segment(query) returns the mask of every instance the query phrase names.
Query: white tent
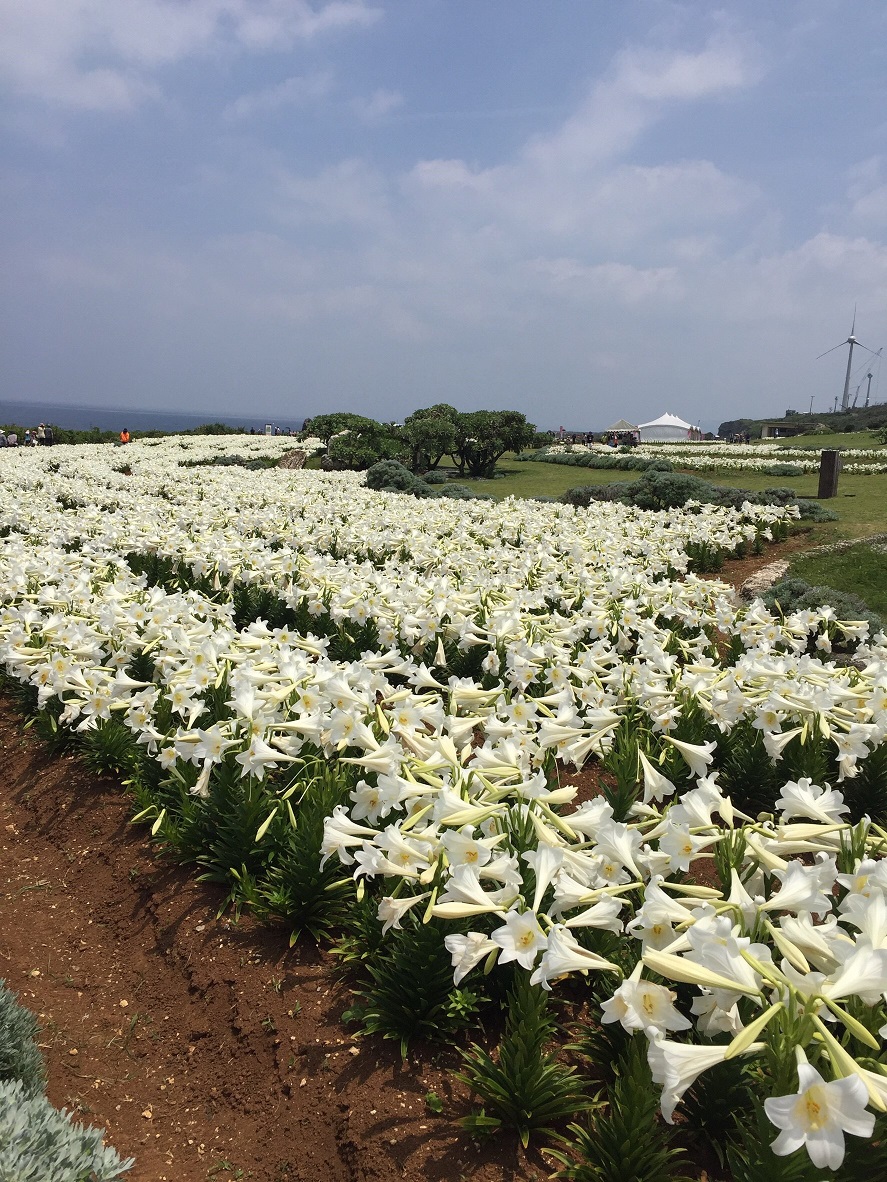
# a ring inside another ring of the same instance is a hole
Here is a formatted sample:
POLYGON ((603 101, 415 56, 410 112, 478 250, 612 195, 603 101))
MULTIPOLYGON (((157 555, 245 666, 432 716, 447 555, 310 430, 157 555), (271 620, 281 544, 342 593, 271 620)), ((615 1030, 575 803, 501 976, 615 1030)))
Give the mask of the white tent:
POLYGON ((639 425, 641 443, 658 442, 686 441, 699 438, 697 429, 691 424, 667 412, 655 420, 639 425))

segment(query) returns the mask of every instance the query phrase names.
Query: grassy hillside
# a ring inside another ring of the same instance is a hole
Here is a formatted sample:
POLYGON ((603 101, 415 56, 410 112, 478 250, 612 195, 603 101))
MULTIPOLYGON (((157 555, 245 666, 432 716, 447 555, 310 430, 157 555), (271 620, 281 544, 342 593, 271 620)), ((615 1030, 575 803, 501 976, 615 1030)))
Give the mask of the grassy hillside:
POLYGON ((796 428, 800 427, 810 434, 823 429, 830 434, 878 430, 887 426, 887 403, 879 403, 868 407, 830 413, 794 414, 787 416, 775 414, 765 419, 740 418, 723 422, 717 433, 727 438, 735 432, 747 431, 755 438, 759 438, 763 422, 782 424, 796 428))

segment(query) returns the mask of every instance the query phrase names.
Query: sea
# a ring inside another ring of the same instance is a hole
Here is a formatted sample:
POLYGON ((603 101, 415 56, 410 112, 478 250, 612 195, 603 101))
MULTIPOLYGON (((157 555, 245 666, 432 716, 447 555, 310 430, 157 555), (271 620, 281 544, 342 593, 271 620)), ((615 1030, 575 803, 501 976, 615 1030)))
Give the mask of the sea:
POLYGON ((197 414, 191 414, 162 410, 138 410, 102 407, 78 404, 60 404, 37 402, 0 401, 0 425, 15 424, 25 427, 34 427, 43 422, 70 429, 88 430, 94 427, 104 430, 120 431, 125 427, 132 431, 186 431, 205 424, 221 422, 239 431, 253 428, 261 434, 268 425, 288 432, 291 428, 300 430, 305 416, 299 413, 284 417, 256 415, 246 417, 208 410, 197 414))

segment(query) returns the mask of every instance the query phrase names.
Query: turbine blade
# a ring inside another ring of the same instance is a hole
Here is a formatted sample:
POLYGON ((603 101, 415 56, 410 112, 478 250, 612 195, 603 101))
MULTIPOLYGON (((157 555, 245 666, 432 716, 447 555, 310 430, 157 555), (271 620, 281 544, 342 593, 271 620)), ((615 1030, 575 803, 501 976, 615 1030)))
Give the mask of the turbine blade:
POLYGON ((847 340, 841 342, 837 345, 828 350, 821 354, 816 358, 817 360, 847 343, 847 340))

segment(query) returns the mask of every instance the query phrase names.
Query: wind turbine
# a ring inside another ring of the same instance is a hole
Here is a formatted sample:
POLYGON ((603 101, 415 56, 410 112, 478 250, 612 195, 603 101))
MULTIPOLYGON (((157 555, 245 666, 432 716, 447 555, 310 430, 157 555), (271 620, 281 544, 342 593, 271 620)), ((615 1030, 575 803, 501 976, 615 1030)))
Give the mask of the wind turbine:
POLYGON ((856 306, 854 312, 851 332, 847 339, 818 356, 817 360, 845 344, 849 345, 848 359, 841 405, 841 410, 847 410, 849 402, 849 390, 852 362, 853 349, 856 344, 870 353, 874 353, 854 337, 855 326, 856 306))
MULTIPOLYGON (((867 381, 868 383, 866 397, 864 407, 868 408, 870 397, 871 385, 874 374, 871 371, 866 374, 867 381)), ((875 356, 880 364, 881 357, 883 352, 883 346, 877 352, 875 356)))

